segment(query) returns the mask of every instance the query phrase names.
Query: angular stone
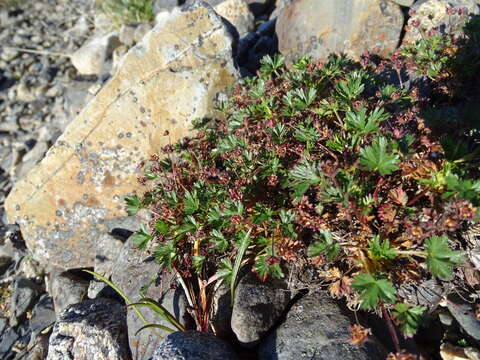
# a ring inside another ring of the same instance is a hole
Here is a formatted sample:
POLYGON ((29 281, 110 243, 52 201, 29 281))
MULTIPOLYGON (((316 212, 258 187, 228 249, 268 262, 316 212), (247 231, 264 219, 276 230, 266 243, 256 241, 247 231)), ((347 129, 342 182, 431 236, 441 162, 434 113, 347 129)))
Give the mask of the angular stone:
MULTIPOLYGON (((127 217, 115 219, 108 222, 109 232, 104 234, 100 235, 95 245, 96 251, 94 269, 95 272, 107 278, 107 279, 111 277, 114 267, 122 253, 125 241, 136 231, 140 228, 141 220, 135 216, 131 216, 127 217)), ((88 290, 88 298, 95 298, 107 285, 102 281, 94 279, 90 282, 88 290)))
POLYGON ((111 57, 114 49, 120 45, 117 32, 112 32, 99 38, 93 38, 72 54, 70 57, 72 64, 81 75, 100 75, 104 69, 104 65, 106 60, 111 57))
POLYGON ((452 15, 448 15, 446 11, 449 7, 455 9, 466 8, 469 15, 480 15, 479 2, 475 0, 419 0, 410 8, 416 12, 409 18, 407 25, 408 25, 403 41, 403 44, 409 43, 421 39, 423 32, 423 37, 428 36, 427 32, 434 28, 438 29, 441 33, 454 32, 459 30, 462 19, 458 14, 452 15), (413 26, 414 22, 418 22, 419 26, 413 26))
POLYGON ((350 322, 335 302, 326 295, 309 294, 295 303, 288 313, 284 322, 274 331, 269 334, 266 339, 261 342, 259 349, 259 360, 279 360, 296 359, 301 353, 301 358, 316 360, 365 360, 384 359, 385 357, 377 346, 373 339, 361 346, 353 345, 348 342, 350 335, 350 322))
POLYGON ((218 338, 211 334, 194 331, 188 331, 186 332, 176 332, 168 335, 162 343, 156 350, 151 360, 233 360, 239 359, 229 345, 218 338))
POLYGON ((365 50, 383 56, 387 56, 395 50, 399 42, 404 20, 403 14, 398 4, 381 0, 297 0, 282 9, 278 17, 276 28, 280 51, 289 61, 293 61, 302 56, 307 55, 320 60, 325 59, 332 53, 344 53, 357 60, 365 50))
POLYGON ((106 299, 96 299, 73 305, 64 311, 55 325, 50 339, 47 360, 62 360, 66 359, 85 360, 125 360, 130 359, 128 347, 125 311, 125 307, 117 302, 106 299))
POLYGON ((126 54, 116 74, 68 127, 40 164, 23 180, 16 184, 6 201, 6 211, 9 221, 19 223, 27 245, 36 259, 67 269, 94 266, 95 240, 105 229, 104 220, 126 215, 123 198, 126 194, 143 190, 137 180, 139 163, 164 146, 192 133, 190 129, 191 120, 212 116, 215 99, 236 81, 238 76, 232 57, 232 37, 220 17, 207 5, 199 1, 190 6, 175 10, 172 15, 159 24, 138 44, 126 54))
MULTIPOLYGON (((162 274, 161 266, 150 257, 133 246, 131 240, 127 240, 118 256, 118 260, 113 266, 111 279, 114 284, 125 293, 132 302, 138 302, 143 296, 151 298, 160 303, 183 325, 188 328, 191 321, 190 317, 186 310, 186 301, 183 291, 176 283, 173 274, 166 272, 162 274)), ((129 343, 133 358, 140 360, 146 360, 150 359, 161 340, 158 335, 165 337, 169 333, 159 329, 147 329, 135 335, 140 328, 145 325, 133 308, 129 307, 127 311, 127 320, 129 343)), ((171 328, 173 326, 148 309, 142 308, 140 309, 147 323, 160 324, 171 328)))
POLYGON ((254 16, 250 11, 247 5, 244 1, 240 0, 226 0, 215 6, 214 8, 217 13, 231 23, 235 27, 238 32, 240 39, 246 35, 250 32, 254 30, 254 16))
POLYGON ((290 291, 287 290, 285 281, 275 279, 263 282, 262 283, 254 273, 249 273, 241 279, 237 287, 234 302, 231 323, 231 327, 239 342, 244 346, 250 348, 255 346, 263 335, 278 321, 285 310, 290 300, 290 291))
POLYGON ((75 304, 82 302, 85 298, 88 290, 89 282, 77 275, 67 272, 60 273, 56 271, 50 274, 49 292, 53 299, 56 314, 58 315, 69 306, 75 304))

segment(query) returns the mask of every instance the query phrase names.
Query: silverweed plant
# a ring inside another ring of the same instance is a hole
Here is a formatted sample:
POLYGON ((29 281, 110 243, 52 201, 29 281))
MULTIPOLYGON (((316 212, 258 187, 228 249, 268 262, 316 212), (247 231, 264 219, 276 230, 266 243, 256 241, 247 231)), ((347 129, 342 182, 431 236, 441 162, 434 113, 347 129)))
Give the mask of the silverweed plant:
MULTIPOLYGON (((468 246, 460 234, 478 220, 480 203, 479 142, 468 121, 429 121, 424 115, 460 98, 459 94, 431 99, 423 98, 414 82, 407 86, 400 80, 396 85, 389 75, 412 69, 411 52, 396 53, 392 59, 376 61, 365 55, 359 63, 334 55, 324 62, 313 62, 305 56, 287 69, 282 56, 264 57, 257 77, 244 79, 234 90, 230 100, 217 108, 223 115, 214 120, 194 122, 197 135, 164 147, 142 166, 145 172, 138 180, 146 186, 144 194, 126 196, 128 214, 133 215, 141 208, 148 208, 153 218, 135 234, 133 240, 140 249, 154 246, 154 258, 166 269, 175 271, 189 294, 189 302, 199 330, 210 331, 209 312, 214 284, 220 281, 230 284, 233 296, 238 273, 242 267, 251 269, 264 281, 285 276, 291 264, 306 263, 326 281, 331 295, 336 298, 345 298, 350 306, 366 310, 377 310, 387 322, 398 354, 402 354, 394 324, 408 337, 415 334, 427 308, 407 301, 402 295, 404 286, 418 285, 433 277, 447 281, 463 282, 461 268, 468 246)), ((437 95, 449 80, 456 74, 451 66, 448 75, 428 74, 429 85, 437 95)), ((356 343, 366 333, 361 327, 355 327, 356 343)), ((461 83, 462 89, 473 84, 461 83)))

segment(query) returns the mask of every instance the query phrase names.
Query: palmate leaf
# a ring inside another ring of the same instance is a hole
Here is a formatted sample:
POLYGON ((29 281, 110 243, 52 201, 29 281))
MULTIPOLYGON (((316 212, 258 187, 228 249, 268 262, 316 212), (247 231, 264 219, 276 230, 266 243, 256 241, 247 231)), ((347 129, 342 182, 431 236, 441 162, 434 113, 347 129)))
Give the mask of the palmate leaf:
POLYGON ((324 181, 324 177, 321 171, 321 169, 318 163, 310 162, 306 161, 298 165, 297 165, 290 171, 289 176, 288 186, 294 191, 293 197, 298 198, 302 196, 312 185, 317 185, 323 181, 324 181))
POLYGON ((143 223, 140 228, 132 237, 132 241, 134 245, 140 249, 144 249, 148 243, 148 242, 154 237, 150 234, 143 223))
POLYGON ((316 237, 317 241, 308 247, 308 256, 318 256, 322 254, 326 255, 328 261, 334 260, 338 255, 340 251, 340 244, 336 243, 332 236, 330 231, 326 230, 320 230, 320 235, 316 237))
POLYGON ((375 279, 372 275, 365 273, 361 273, 356 275, 354 280, 351 284, 352 288, 360 292, 361 308, 364 309, 373 309, 381 301, 392 303, 396 302, 396 291, 391 282, 385 279, 375 279))
POLYGON ((266 261, 272 257, 268 255, 264 255, 258 257, 255 262, 255 270, 259 276, 261 280, 265 281, 268 276, 279 279, 284 277, 284 274, 281 268, 280 263, 276 261, 272 262, 266 261))
POLYGON ((184 212, 186 215, 190 215, 196 212, 198 209, 200 205, 196 190, 191 191, 193 192, 187 191, 185 192, 184 207, 184 212))
POLYGON ((427 257, 426 261, 428 269, 432 275, 437 276, 442 279, 449 280, 452 276, 452 268, 460 263, 464 260, 464 256, 463 252, 451 250, 448 245, 448 237, 444 235, 442 236, 433 236, 426 240, 427 257))
POLYGON ((422 306, 412 306, 408 304, 404 303, 400 303, 394 306, 393 316, 396 321, 400 326, 403 332, 407 336, 412 336, 416 333, 426 308, 422 306))
POLYGON ((383 136, 379 138, 375 139, 372 145, 366 147, 361 150, 360 159, 360 165, 366 169, 370 171, 375 171, 379 172, 381 176, 387 175, 397 170, 398 168, 397 164, 399 160, 397 155, 393 155, 387 152, 387 148, 388 142, 383 136))
POLYGON ((346 113, 345 122, 348 129, 360 133, 365 134, 377 131, 379 129, 379 125, 382 121, 386 120, 389 116, 382 108, 376 108, 367 116, 365 107, 363 107, 357 111, 349 111, 346 113))
POLYGON ((388 239, 382 242, 380 240, 380 236, 376 235, 369 243, 369 247, 368 251, 371 257, 375 259, 394 259, 397 255, 397 251, 393 248, 390 247, 390 244, 388 239))
POLYGON ((126 209, 127 213, 129 216, 133 216, 137 214, 137 213, 141 208, 142 207, 140 198, 136 195, 129 195, 124 197, 127 206, 126 209))

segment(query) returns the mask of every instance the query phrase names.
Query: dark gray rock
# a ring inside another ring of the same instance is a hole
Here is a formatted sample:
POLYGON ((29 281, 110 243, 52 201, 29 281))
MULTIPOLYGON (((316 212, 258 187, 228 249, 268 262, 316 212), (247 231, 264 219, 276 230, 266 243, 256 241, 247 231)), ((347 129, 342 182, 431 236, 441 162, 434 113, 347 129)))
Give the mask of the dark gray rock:
POLYGON ((68 271, 64 272, 53 272, 50 276, 50 286, 48 290, 53 299, 56 314, 58 315, 66 308, 70 305, 82 302, 86 297, 89 285, 89 281, 79 276, 68 271))
POLYGON ((344 53, 357 60, 367 50, 372 53, 387 57, 397 48, 404 23, 404 15, 398 4, 381 0, 365 0, 361 1, 351 0, 297 0, 283 8, 278 16, 276 27, 280 51, 289 61, 293 61, 302 56, 308 55, 317 60, 323 60, 333 53, 344 53))
MULTIPOLYGON (((99 274, 107 278, 111 277, 114 264, 118 259, 123 248, 125 242, 135 231, 139 229, 141 222, 139 218, 132 216, 128 217, 124 217, 111 220, 105 223, 108 228, 108 232, 99 236, 99 237, 95 243, 95 250, 94 271, 99 274)), ((94 279, 90 284, 88 290, 88 295, 90 298, 94 298, 107 286, 103 282, 94 279)))
POLYGON ((239 342, 246 347, 253 347, 258 344, 260 339, 280 318, 284 312, 290 300, 290 291, 288 291, 284 280, 270 279, 264 282, 260 281, 256 275, 250 272, 241 279, 237 287, 232 314, 231 327, 239 342))
POLYGON ((176 332, 168 335, 159 347, 155 351, 152 360, 234 360, 238 358, 229 345, 218 338, 211 334, 194 331, 189 331, 185 332, 176 332))
POLYGON ((50 325, 54 324, 56 320, 56 316, 54 308, 53 300, 49 295, 43 295, 35 306, 32 312, 32 316, 29 322, 31 331, 34 336, 38 334, 50 325))
POLYGON ((478 341, 480 341, 480 320, 476 318, 474 311, 471 305, 463 304, 458 301, 451 301, 451 300, 447 302, 447 307, 450 312, 455 319, 466 333, 473 338, 478 341))
POLYGON ((244 0, 247 4, 248 5, 250 10, 255 16, 259 16, 266 12, 271 5, 272 5, 274 1, 272 0, 244 0))
POLYGON ((259 349, 259 360, 289 360, 298 358, 316 360, 365 360, 384 359, 374 343, 368 343, 361 347, 353 345, 348 342, 350 335, 350 322, 333 300, 327 295, 310 294, 304 297, 295 304, 288 313, 286 320, 261 343, 259 349))
MULTIPOLYGON (((161 303, 179 322, 188 327, 191 320, 186 310, 186 301, 182 290, 177 285, 174 276, 169 273, 161 274, 161 266, 143 252, 135 248, 129 239, 124 245, 117 261, 112 267, 112 282, 117 286, 134 302, 138 301, 143 297, 140 293, 161 303)), ((141 332, 135 337, 135 333, 145 324, 130 306, 127 310, 128 336, 133 358, 138 360, 149 359, 160 342, 158 335, 165 336, 169 333, 156 329, 148 329, 141 332)), ((148 323, 162 324, 171 328, 170 324, 148 309, 140 309, 148 323)))
POLYGON ((225 285, 225 283, 221 283, 220 286, 216 286, 214 294, 212 300, 212 307, 210 317, 210 323, 215 332, 216 335, 224 339, 231 338, 233 334, 231 327, 231 323, 232 313, 233 309, 231 303, 231 291, 229 286, 225 285))
POLYGON ((94 299, 70 306, 61 313, 50 337, 47 360, 63 360, 67 359, 84 360, 126 360, 130 358, 128 346, 125 307, 116 301, 108 299, 94 299))
POLYGON ((20 337, 20 333, 19 335, 15 330, 15 329, 10 327, 5 331, 4 331, 0 337, 0 358, 4 359, 8 359, 11 355, 10 359, 13 359, 11 348, 20 337))
POLYGON ((10 301, 10 326, 16 326, 21 319, 26 313, 34 304, 36 300, 40 294, 40 287, 36 283, 31 280, 20 275, 15 278, 12 286, 13 292, 10 301))

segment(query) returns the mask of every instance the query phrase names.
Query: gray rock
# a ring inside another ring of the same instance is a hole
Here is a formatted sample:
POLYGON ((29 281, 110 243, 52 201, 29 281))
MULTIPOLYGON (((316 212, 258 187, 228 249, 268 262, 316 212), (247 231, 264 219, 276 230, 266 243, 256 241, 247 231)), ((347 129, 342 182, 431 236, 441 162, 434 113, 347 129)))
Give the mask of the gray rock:
POLYGON ((149 24, 147 23, 143 23, 138 25, 134 32, 134 39, 135 43, 136 43, 140 42, 143 38, 152 28, 153 27, 149 24))
POLYGON ((0 275, 4 273, 10 265, 14 263, 14 259, 16 256, 17 251, 12 243, 8 238, 4 243, 0 245, 0 275))
POLYGON ((86 75, 100 75, 104 70, 106 60, 112 57, 113 50, 121 44, 119 40, 116 32, 112 32, 99 38, 93 38, 71 55, 70 59, 74 67, 75 67, 79 74, 86 75))
POLYGON ((325 0, 321 1, 313 0, 297 0, 282 9, 277 19, 276 30, 280 52, 291 62, 302 56, 307 55, 319 60, 325 59, 332 53, 344 53, 357 60, 366 51, 383 56, 388 56, 397 48, 404 23, 404 17, 400 8, 397 4, 380 0, 325 0))
MULTIPOLYGON (((112 282, 124 292, 131 301, 136 302, 142 297, 141 293, 161 303, 179 322, 188 327, 191 320, 186 310, 186 301, 182 290, 177 285, 174 277, 171 273, 161 274, 161 266, 132 245, 131 240, 127 240, 112 270, 112 282)), ((158 335, 165 336, 169 333, 156 329, 148 329, 141 332, 135 337, 135 333, 145 324, 130 306, 127 311, 128 336, 133 358, 140 360, 149 359, 160 341, 158 335)), ((172 327, 171 325, 149 310, 141 309, 147 322, 172 327)))
POLYGON ((54 308, 53 300, 49 295, 43 295, 35 306, 32 312, 32 316, 29 322, 31 331, 34 337, 42 331, 49 326, 55 323, 56 319, 56 316, 54 308))
POLYGON ((63 360, 67 359, 84 360, 126 360, 130 358, 128 348, 125 307, 117 302, 109 299, 94 299, 73 305, 63 311, 54 327, 49 343, 47 360, 63 360))
POLYGON ((57 316, 70 305, 82 302, 86 297, 89 285, 89 281, 69 272, 61 272, 55 271, 50 274, 50 282, 48 292, 52 296, 57 316))
POLYGON ((476 318, 474 311, 471 306, 471 305, 459 303, 460 302, 447 301, 447 307, 450 312, 455 319, 466 333, 473 338, 478 341, 480 341, 480 320, 476 318))
POLYGON ((154 1, 153 10, 155 14, 156 14, 163 11, 170 11, 178 5, 178 1, 176 0, 156 0, 154 1))
POLYGON ((224 18, 231 24, 234 26, 238 33, 240 38, 244 37, 250 32, 254 30, 254 17, 246 4, 243 0, 225 0, 215 6, 214 9, 218 14, 224 18))
POLYGON ((258 344, 261 337, 278 321, 285 310, 287 305, 290 300, 290 291, 287 290, 286 283, 282 280, 270 279, 262 283, 254 273, 249 273, 241 279, 237 287, 234 302, 231 323, 231 327, 239 342, 246 347, 253 347, 258 344))
POLYGON ((216 286, 214 294, 212 300, 210 319, 210 323, 215 332, 216 335, 222 338, 230 338, 233 334, 231 327, 232 310, 231 299, 231 292, 230 287, 221 282, 220 286, 216 286))
POLYGON ((410 7, 414 4, 416 0, 389 0, 392 1, 398 4, 398 5, 406 7, 410 7))
POLYGON ((119 39, 121 43, 128 46, 132 46, 135 42, 135 31, 138 26, 138 24, 122 24, 119 31, 119 39))
POLYGON ((155 351, 152 360, 233 360, 238 358, 229 345, 218 338, 211 334, 194 331, 189 331, 185 332, 176 332, 168 335, 159 347, 155 351))
MULTIPOLYGON (((107 278, 110 278, 112 274, 114 264, 118 260, 123 248, 123 245, 128 238, 140 227, 141 220, 137 217, 131 216, 132 217, 119 218, 108 222, 109 232, 100 236, 95 244, 95 249, 96 253, 95 258, 94 271, 99 274, 107 278)), ((88 294, 89 298, 94 298, 107 286, 103 282, 94 279, 90 283, 88 290, 88 294)))
POLYGON ((16 326, 19 321, 34 304, 36 300, 40 294, 40 287, 36 283, 31 280, 20 275, 15 278, 12 287, 13 289, 11 298, 10 299, 10 326, 16 326))
MULTIPOLYGON (((0 337, 0 355, 2 359, 8 359, 7 355, 11 352, 11 348, 20 337, 20 336, 14 328, 11 327, 4 331, 0 337)), ((9 358, 13 360, 13 356, 9 358)))
POLYGON ((288 313, 285 321, 259 345, 259 360, 287 360, 300 358, 316 360, 369 360, 385 358, 373 343, 367 343, 360 347, 349 343, 350 332, 349 328, 350 322, 333 300, 326 295, 309 294, 295 303, 288 313))

